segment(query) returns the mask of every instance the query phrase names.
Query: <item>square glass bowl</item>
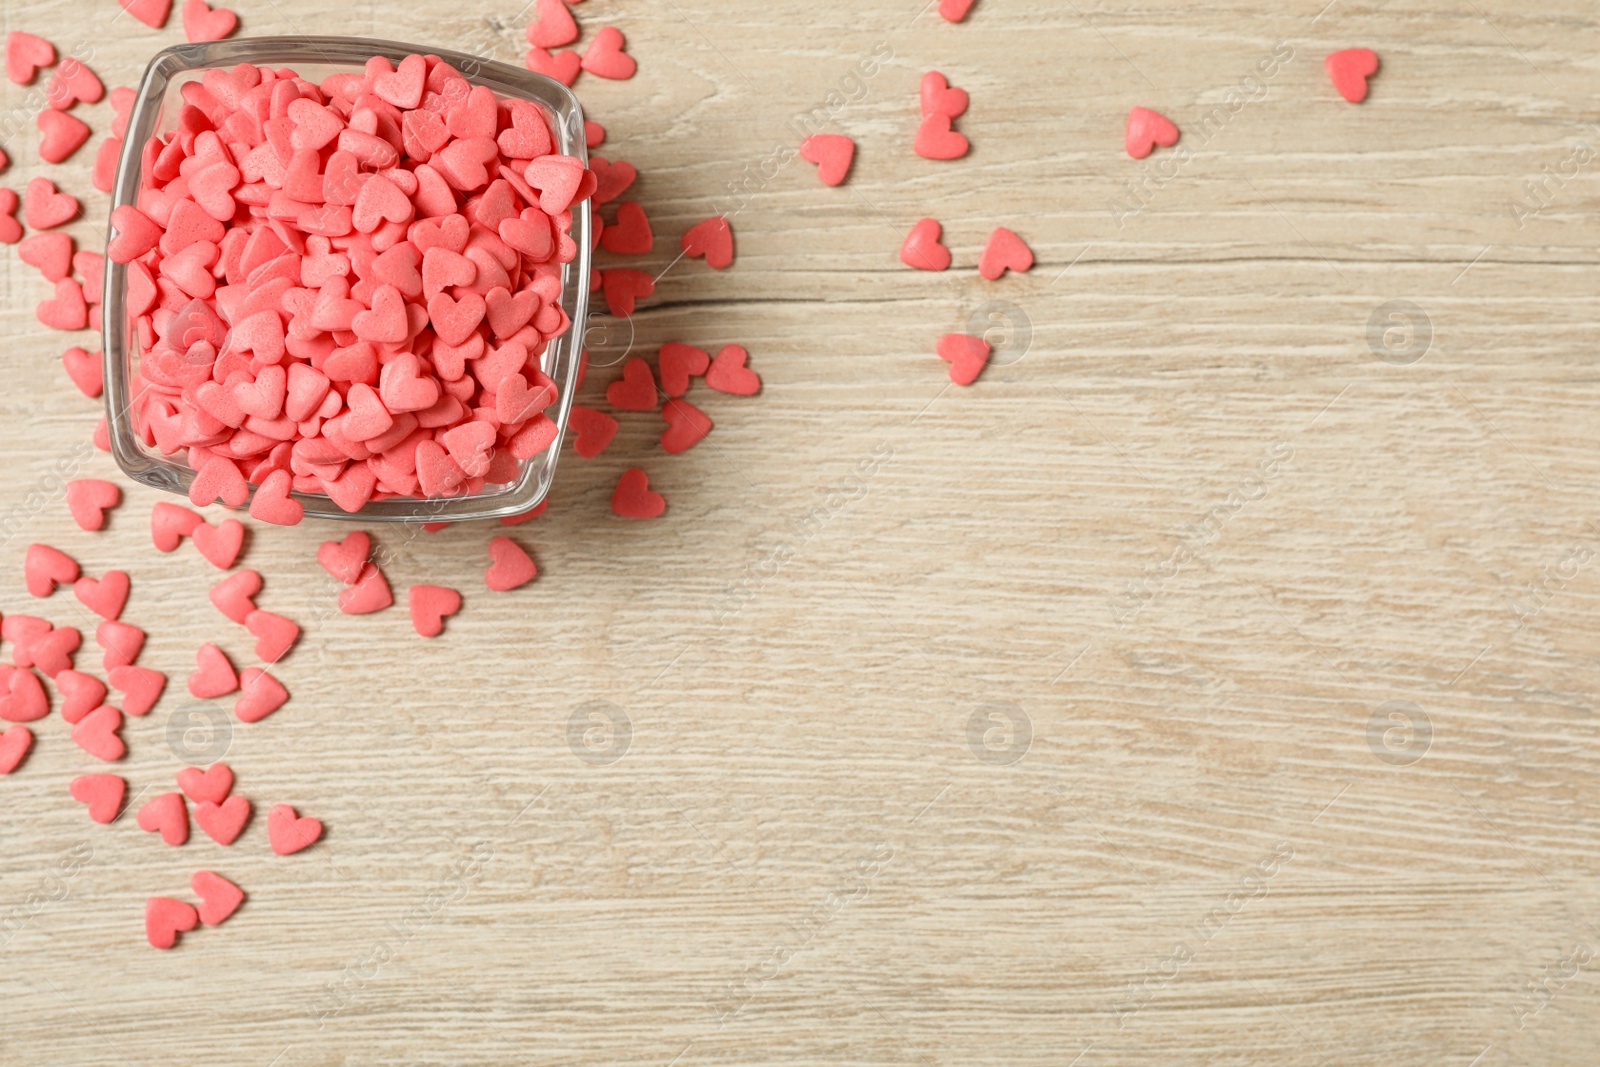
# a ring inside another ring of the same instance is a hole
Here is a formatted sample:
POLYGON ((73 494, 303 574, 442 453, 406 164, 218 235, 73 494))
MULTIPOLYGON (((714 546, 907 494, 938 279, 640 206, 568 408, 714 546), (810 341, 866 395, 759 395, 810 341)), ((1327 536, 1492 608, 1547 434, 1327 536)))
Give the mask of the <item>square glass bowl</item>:
MULTIPOLYGON (((381 55, 396 64, 409 55, 435 55, 455 68, 473 84, 487 87, 501 97, 527 99, 542 110, 553 133, 554 150, 588 163, 583 118, 576 96, 557 81, 523 69, 443 48, 425 48, 374 39, 344 37, 280 36, 180 45, 164 49, 153 58, 144 75, 132 109, 112 193, 112 207, 137 204, 144 145, 153 134, 171 131, 182 105, 181 86, 211 68, 230 68, 241 63, 277 68, 289 67, 307 81, 319 82, 331 73, 361 72, 367 59, 381 55)), ((562 305, 571 323, 567 331, 547 344, 541 366, 559 390, 556 402, 545 413, 557 423, 556 438, 546 450, 522 463, 517 481, 470 495, 441 498, 392 498, 370 501, 357 512, 345 512, 324 495, 294 493, 308 517, 381 521, 459 521, 507 517, 525 512, 541 502, 551 487, 575 392, 589 293, 591 241, 590 200, 573 205, 572 236, 578 255, 562 267, 562 305)), ((196 471, 146 445, 133 429, 131 394, 138 340, 126 312, 127 268, 106 258, 102 341, 110 442, 113 455, 124 473, 144 484, 186 496, 196 471)))

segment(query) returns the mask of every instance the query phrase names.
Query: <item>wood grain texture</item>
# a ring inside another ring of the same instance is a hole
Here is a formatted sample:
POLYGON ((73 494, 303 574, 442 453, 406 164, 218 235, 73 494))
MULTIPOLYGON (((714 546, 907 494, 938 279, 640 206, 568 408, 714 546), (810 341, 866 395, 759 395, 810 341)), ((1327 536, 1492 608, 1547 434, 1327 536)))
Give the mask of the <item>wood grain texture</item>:
MULTIPOLYGON (((541 579, 510 596, 483 590, 485 527, 379 531, 393 584, 455 584, 468 602, 440 641, 418 640, 402 611, 344 618, 313 555, 329 526, 256 532, 246 559, 268 577, 260 603, 308 627, 282 674, 294 700, 265 723, 234 731, 226 754, 258 815, 238 845, 166 848, 130 825, 94 826, 65 792, 86 762, 52 717, 25 767, 0 783, 0 918, 46 894, 0 945, 0 1064, 483 1064, 1589 1064, 1600 1020, 1592 958, 1600 941, 1600 768, 1596 739, 1600 447, 1595 161, 1550 190, 1546 209, 1519 225, 1509 205, 1583 144, 1595 151, 1596 10, 1579 0, 1122 4, 981 0, 961 27, 902 0, 843 4, 589 1, 574 8, 586 31, 618 24, 641 71, 631 83, 579 82, 661 237, 644 266, 666 270, 682 229, 728 204, 724 183, 755 173, 734 217, 739 259, 726 273, 678 262, 631 322, 631 345, 744 343, 766 386, 753 401, 697 392, 717 430, 688 454, 662 456, 653 416, 632 416, 599 460, 564 459, 549 514, 512 533, 538 557, 541 579), (236 917, 164 954, 142 944, 144 897, 182 895, 196 868, 216 868, 250 893, 236 917), (910 155, 919 76, 932 68, 971 92, 969 158, 939 165, 910 155), (860 146, 849 182, 829 190, 798 160, 759 176, 816 108, 860 146), (971 389, 948 387, 933 341, 970 323, 1008 345, 971 389), (1137 102, 1183 126, 1182 148, 1134 163, 1120 151, 1122 116, 1137 102), (1321 57, 1354 44, 1376 49, 1384 65, 1364 106, 1334 96, 1321 57), (267 851, 263 812, 282 800, 325 821, 323 842, 286 860, 267 851), (670 501, 662 521, 625 523, 606 508, 617 474, 637 462, 670 501), (1004 223, 1038 253, 1033 272, 986 284, 973 269, 985 234, 1004 223), (940 219, 957 266, 937 276, 899 266, 899 241, 922 215, 940 219), (1411 301, 1427 345, 1378 315, 1394 300, 1411 301), (627 718, 627 742, 579 715, 599 700, 627 718), (871 78, 852 79, 857 62, 886 47, 893 55, 871 78), (1269 79, 1245 80, 1283 46, 1293 53, 1269 79), (1432 733, 1398 729, 1397 708, 1432 733)), ((19 577, 24 545, 40 539, 135 578, 127 617, 151 632, 144 661, 175 676, 161 708, 127 727, 132 790, 170 789, 181 681, 204 639, 248 660, 248 641, 205 602, 214 574, 188 551, 159 556, 144 527, 154 493, 133 490, 104 535, 77 532, 59 501, 27 502, 95 419, 55 365, 64 340, 32 320, 44 283, 12 254, 0 258, 0 443, 8 462, 0 509, 20 522, 0 552, 1 608, 88 623, 65 597, 37 607, 19 577)), ((270 2, 242 6, 244 32, 373 35, 520 57, 526 17, 515 5, 270 2)), ((4 25, 87 42, 106 84, 128 84, 179 30, 147 31, 106 0, 7 4, 4 25)), ((26 88, 4 86, 6 113, 22 115, 6 185, 38 172, 26 88)), ((105 223, 84 150, 59 172, 86 201, 85 245, 105 223)), ((629 343, 615 327, 593 337, 592 403, 629 343)))

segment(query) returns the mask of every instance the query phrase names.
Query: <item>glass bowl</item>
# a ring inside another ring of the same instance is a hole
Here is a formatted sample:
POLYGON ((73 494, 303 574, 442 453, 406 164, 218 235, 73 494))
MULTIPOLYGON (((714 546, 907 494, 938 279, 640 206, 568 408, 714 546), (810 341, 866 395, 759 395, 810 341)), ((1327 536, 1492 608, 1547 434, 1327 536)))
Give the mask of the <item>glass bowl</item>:
MULTIPOLYGON (((308 81, 319 82, 330 73, 361 72, 367 59, 381 55, 396 64, 409 55, 435 55, 455 68, 473 84, 485 86, 501 97, 527 99, 542 110, 552 131, 554 150, 588 164, 582 110, 574 94, 557 81, 520 68, 447 49, 352 37, 278 36, 172 46, 158 53, 146 69, 130 117, 112 193, 112 209, 137 202, 144 145, 153 134, 172 130, 181 103, 180 90, 184 82, 197 80, 206 69, 241 64, 293 69, 308 81)), ((325 495, 294 493, 308 517, 384 522, 472 520, 507 517, 525 512, 543 501, 551 486, 576 388, 583 327, 589 299, 591 240, 590 200, 572 205, 572 236, 578 255, 562 267, 562 307, 573 326, 549 342, 541 358, 543 371, 554 381, 559 395, 546 413, 556 424, 556 436, 546 450, 521 463, 517 481, 459 497, 427 498, 392 497, 371 501, 356 512, 345 512, 325 495)), ((145 444, 133 429, 131 393, 137 342, 126 312, 127 269, 107 256, 104 290, 103 355, 111 451, 122 470, 133 479, 159 489, 186 495, 197 472, 145 444)))

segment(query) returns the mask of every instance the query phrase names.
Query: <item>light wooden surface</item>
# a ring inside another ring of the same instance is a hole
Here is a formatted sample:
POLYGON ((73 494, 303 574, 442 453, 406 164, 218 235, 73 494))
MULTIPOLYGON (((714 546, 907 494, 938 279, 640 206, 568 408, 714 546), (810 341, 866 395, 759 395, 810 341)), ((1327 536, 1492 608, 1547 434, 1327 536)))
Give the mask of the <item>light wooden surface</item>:
MULTIPOLYGON (((728 272, 678 262, 632 322, 635 352, 669 341, 746 344, 766 389, 751 401, 695 390, 717 429, 688 454, 663 456, 655 416, 633 415, 601 459, 565 458, 549 514, 515 531, 543 568, 536 585, 506 596, 482 589, 486 528, 378 532, 391 581, 456 584, 468 606, 436 643, 416 638, 403 611, 344 618, 313 555, 330 526, 258 532, 246 560, 268 577, 261 603, 309 630, 281 672, 294 700, 265 723, 235 730, 226 755, 258 816, 237 845, 166 847, 130 825, 96 826, 65 791, 88 762, 52 716, 26 766, 0 784, 0 917, 72 874, 0 947, 0 1064, 353 1064, 1591 1064, 1600 915, 1597 590, 1596 169, 1592 159, 1520 227, 1508 207, 1530 181, 1600 139, 1593 120, 1600 33, 1592 4, 1466 0, 1118 5, 981 0, 961 27, 900 0, 849 4, 588 1, 574 8, 587 31, 618 24, 641 68, 632 83, 579 82, 611 157, 631 160, 660 241, 644 265, 661 271, 725 182, 797 140, 790 119, 819 106, 880 43, 894 55, 829 122, 860 145, 849 183, 827 190, 801 161, 753 184, 728 272), (236 917, 164 954, 142 944, 145 896, 182 895, 198 867, 216 868, 250 893, 236 917), (1149 169, 1121 154, 1121 120, 1132 103, 1159 108, 1185 128, 1183 165, 1119 226, 1110 204, 1149 169), (931 68, 972 92, 969 158, 935 164, 910 155, 919 77, 931 68), (995 301, 1026 332, 971 389, 949 387, 932 345, 995 301), (1364 106, 1334 96, 1321 57, 1354 44, 1377 49, 1384 65, 1364 106), (1013 226, 1039 254, 1032 273, 987 284, 973 269, 984 235, 1013 226), (295 858, 270 855, 262 815, 279 800, 325 821, 326 838, 295 858), (618 472, 636 463, 670 501, 662 521, 625 523, 606 508, 618 472), (925 213, 942 220, 957 267, 933 276, 897 264, 900 238, 925 213), (1282 41, 1294 55, 1208 139, 1199 124, 1282 41), (1411 300, 1432 335, 1372 332, 1375 308, 1411 300), (623 734, 570 726, 596 700, 627 717, 623 734), (1432 732, 1407 732, 1387 717, 1399 707, 1432 732)), ((166 790, 179 763, 167 740, 196 645, 211 638, 245 661, 249 643, 204 600, 215 574, 189 550, 158 556, 145 529, 153 493, 136 490, 103 536, 79 533, 53 500, 0 549, 1 607, 88 624, 68 597, 39 606, 21 588, 23 547, 41 539, 135 578, 128 618, 151 631, 144 660, 175 677, 161 708, 126 729, 132 790, 166 790)), ((2 509, 18 509, 95 420, 55 365, 64 340, 31 320, 43 283, 11 253, 3 262, 2 509)), ((266 2, 241 5, 246 32, 366 34, 520 56, 524 15, 513 5, 266 2)), ((7 4, 5 26, 88 39, 107 84, 127 84, 179 30, 146 31, 105 0, 7 4)), ((84 151, 61 172, 89 206, 83 241, 105 221, 84 151)), ((30 113, 3 181, 19 190, 36 169, 30 113)), ((621 357, 617 333, 592 337, 598 364, 621 357)), ((611 373, 596 367, 584 393, 595 404, 611 373)))

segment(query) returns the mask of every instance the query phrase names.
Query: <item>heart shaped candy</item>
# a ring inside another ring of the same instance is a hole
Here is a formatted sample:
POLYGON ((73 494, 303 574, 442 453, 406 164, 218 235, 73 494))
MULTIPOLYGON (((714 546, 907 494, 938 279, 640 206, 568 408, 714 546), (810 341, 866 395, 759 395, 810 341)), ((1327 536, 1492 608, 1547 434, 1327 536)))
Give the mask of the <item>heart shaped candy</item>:
POLYGON ((244 899, 244 893, 237 885, 227 879, 208 870, 201 870, 192 874, 190 882, 192 891, 203 901, 196 910, 199 921, 208 926, 214 926, 221 923, 234 913, 244 899))
POLYGON ((152 28, 159 29, 163 27, 170 12, 172 0, 118 0, 122 7, 131 15, 152 28))
POLYGON ((943 115, 953 119, 963 114, 969 105, 969 96, 965 90, 951 87, 943 74, 936 71, 930 71, 923 76, 920 85, 920 107, 923 116, 943 115))
POLYGON ((582 56, 573 51, 551 52, 540 46, 532 46, 527 52, 524 59, 525 66, 532 71, 553 79, 570 88, 577 76, 582 64, 582 56))
POLYGON ((681 240, 681 246, 686 256, 692 258, 703 256, 707 264, 715 269, 724 269, 732 263, 734 256, 733 236, 730 224, 725 216, 716 216, 702 221, 685 232, 681 240))
POLYGON ((124 609, 130 590, 130 579, 126 573, 118 570, 107 571, 99 580, 86 577, 79 578, 74 584, 74 592, 77 599, 104 620, 117 620, 124 609))
POLYGON ((19 667, 25 658, 45 674, 53 678, 73 667, 73 655, 81 645, 81 634, 73 627, 61 627, 28 640, 25 646, 19 646, 16 657, 19 667))
POLYGON ((187 809, 182 792, 168 792, 157 796, 141 805, 137 815, 137 826, 148 832, 159 832, 163 841, 168 845, 177 846, 186 843, 189 835, 189 823, 187 809))
POLYGON ((438 292, 427 301, 427 309, 429 318, 438 337, 449 345, 459 345, 466 341, 483 319, 487 310, 485 300, 475 292, 458 290, 461 294, 459 299, 453 299, 449 293, 438 292))
POLYGON ((223 456, 213 455, 200 468, 190 486, 189 498, 196 507, 208 505, 219 500, 231 507, 238 507, 244 504, 249 494, 249 487, 237 464, 223 456))
POLYGON ((619 427, 618 419, 598 410, 574 404, 569 413, 569 425, 575 433, 574 450, 583 458, 594 458, 604 451, 614 438, 619 427))
POLYGON ((35 234, 22 241, 18 246, 18 256, 22 261, 38 268, 47 281, 54 283, 68 276, 72 267, 73 241, 71 235, 61 232, 35 234))
POLYGON ((202 521, 193 530, 190 536, 200 554, 218 569, 229 570, 236 562, 242 548, 246 529, 238 520, 228 518, 213 526, 202 521))
POLYGON ((855 150, 854 140, 846 136, 835 134, 814 134, 803 140, 799 147, 799 154, 803 159, 818 165, 818 177, 825 185, 836 186, 843 182, 851 166, 855 150))
POLYGON ((651 411, 655 409, 658 398, 654 377, 648 363, 642 358, 632 357, 624 365, 622 378, 613 382, 607 387, 606 396, 608 402, 616 409, 629 411, 651 411))
POLYGON ((207 643, 200 646, 196 654, 197 669, 188 677, 188 691, 198 699, 211 699, 235 692, 238 687, 238 675, 225 653, 214 644, 207 643))
POLYGON ((653 232, 643 207, 636 202, 629 200, 618 204, 616 221, 605 226, 601 234, 601 246, 609 252, 625 255, 637 255, 647 253, 653 248, 653 232))
POLYGON ((5 51, 5 63, 7 76, 14 84, 23 85, 29 83, 39 68, 53 65, 56 61, 56 50, 50 42, 32 34, 21 31, 13 31, 8 35, 5 51))
POLYGON ((427 72, 426 59, 420 55, 409 55, 404 58, 393 73, 378 73, 372 80, 372 90, 375 94, 396 107, 405 110, 416 108, 422 99, 427 72))
POLYGON ((374 613, 392 605, 393 599, 390 587, 381 569, 375 564, 369 562, 364 565, 356 582, 339 592, 337 602, 340 612, 351 615, 361 615, 374 613))
POLYGON ((1365 100, 1369 90, 1368 78, 1376 73, 1379 64, 1377 54, 1366 48, 1353 48, 1332 53, 1325 58, 1325 67, 1336 89, 1344 99, 1355 104, 1365 100))
POLYGON ((69 785, 70 796, 87 805, 90 818, 97 823, 108 824, 116 818, 120 810, 126 791, 126 781, 119 776, 108 774, 86 774, 74 778, 69 785))
MULTIPOLYGON (((37 230, 51 229, 73 219, 79 211, 79 203, 74 197, 59 191, 49 178, 37 177, 29 181, 23 196, 24 217, 28 227, 37 230)), ((115 216, 112 223, 119 231, 123 230, 123 224, 115 216)), ((133 254, 129 259, 136 258, 155 244, 153 240, 144 250, 133 254)), ((158 240, 161 232, 157 227, 154 235, 158 240)), ((114 249, 118 242, 112 241, 114 249)), ((124 250, 131 246, 123 245, 124 250)))
POLYGON ((662 514, 666 507, 666 501, 662 495, 649 489, 648 475, 640 468, 628 468, 620 477, 612 497, 611 506, 614 513, 623 518, 655 518, 662 514))
POLYGON ((760 390, 761 382, 760 376, 746 366, 749 353, 740 345, 727 345, 718 351, 705 375, 705 384, 718 391, 732 395, 753 396, 760 390))
POLYGON ((979 262, 979 272, 985 279, 996 280, 1008 270, 1023 272, 1030 270, 1034 262, 1034 256, 1027 244, 1013 232, 1004 227, 997 227, 991 234, 979 262))
POLYGON ((166 897, 153 896, 147 899, 145 921, 148 943, 159 949, 171 949, 176 942, 178 933, 192 931, 200 920, 195 908, 187 903, 166 897))
POLYGON ((526 28, 526 37, 530 45, 548 49, 570 44, 578 38, 578 28, 564 0, 538 0, 535 17, 526 28))
POLYGON ((184 537, 190 536, 204 521, 200 515, 183 506, 164 501, 154 503, 151 514, 151 534, 154 545, 160 552, 169 553, 176 550, 184 537))
POLYGON ((35 721, 47 716, 50 706, 48 696, 38 676, 30 669, 0 663, 0 719, 16 723, 35 721))
POLYGON ((319 820, 309 817, 298 817, 294 808, 286 804, 277 804, 268 813, 268 837, 273 851, 279 855, 289 855, 308 847, 321 837, 323 827, 319 820))
POLYGON ((48 621, 38 617, 19 614, 8 614, 0 624, 0 637, 15 644, 13 659, 16 666, 25 667, 32 666, 33 662, 27 651, 29 645, 40 637, 48 634, 54 629, 48 621))
POLYGON ((188 797, 197 803, 219 804, 228 796, 234 781, 233 773, 227 764, 218 762, 203 770, 197 767, 187 767, 180 770, 176 776, 179 786, 188 797))
POLYGON ((939 15, 947 21, 954 23, 962 21, 974 3, 974 0, 940 0, 939 9, 939 15))
POLYGON ((46 98, 50 107, 65 110, 69 109, 78 101, 92 104, 100 101, 104 94, 104 87, 99 78, 75 56, 64 57, 53 75, 46 90, 46 98))
POLYGON ((108 691, 106 685, 92 675, 68 669, 56 673, 53 680, 62 697, 60 712, 64 720, 70 724, 75 724, 91 711, 103 704, 108 691))
POLYGON ((969 141, 961 134, 953 130, 950 116, 938 113, 925 116, 919 125, 913 144, 914 150, 918 155, 928 159, 945 160, 960 158, 969 151, 969 141))
POLYGON ((950 364, 949 375, 951 381, 960 385, 969 385, 974 381, 987 362, 990 352, 990 346, 983 338, 960 334, 946 334, 939 339, 936 349, 938 356, 950 364))
POLYGON ((931 218, 923 218, 914 225, 905 240, 900 251, 900 260, 907 265, 921 270, 942 271, 948 268, 951 262, 951 252, 939 242, 942 230, 941 224, 931 218))
POLYGON ((230 10, 222 7, 212 8, 203 0, 186 0, 180 12, 186 39, 191 43, 209 42, 221 40, 233 32, 237 25, 237 15, 230 10))
POLYGON ((0 776, 11 773, 22 761, 31 747, 34 738, 32 732, 27 727, 18 725, 0 732, 0 776))
POLYGON ((410 588, 408 595, 410 613, 416 633, 424 637, 436 637, 442 632, 444 619, 452 616, 459 611, 462 601, 461 595, 452 588, 433 585, 417 585, 410 588))
POLYGON ((31 595, 43 598, 51 595, 58 584, 69 584, 76 581, 80 573, 78 562, 59 550, 43 544, 35 543, 27 549, 24 560, 24 571, 26 588, 31 595))
POLYGON ((193 821, 210 837, 220 845, 229 845, 239 836, 250 816, 252 808, 250 802, 243 796, 233 795, 220 802, 204 801, 197 804, 192 815, 193 821))
POLYGON ((599 272, 608 312, 615 317, 624 318, 632 316, 638 298, 650 296, 654 291, 654 280, 650 274, 630 268, 612 268, 599 272))
POLYGON ((1178 128, 1164 116, 1152 110, 1136 106, 1129 111, 1125 132, 1125 148, 1129 156, 1136 159, 1143 159, 1152 152, 1155 146, 1170 147, 1177 142, 1179 135, 1178 128))
POLYGON ((537 567, 527 552, 509 538, 500 536, 491 539, 488 548, 491 563, 485 574, 486 585, 493 591, 507 591, 520 587, 537 576, 537 567))
POLYGON ((275 663, 288 653, 300 635, 300 627, 292 621, 268 611, 256 610, 246 617, 245 624, 247 629, 257 640, 255 647, 256 656, 266 664, 275 663))
POLYGON ((103 761, 112 762, 119 760, 126 752, 126 746, 118 734, 122 724, 122 714, 116 707, 102 706, 84 716, 71 730, 72 739, 85 751, 103 761))
POLYGON ((108 670, 107 679, 111 687, 122 694, 122 709, 127 715, 142 716, 148 713, 163 692, 167 679, 165 673, 147 668, 132 666, 118 666, 108 670))
MULTIPOLYGON (((64 351, 62 359, 63 366, 72 381, 85 396, 91 399, 98 399, 103 394, 103 365, 98 353, 93 354, 78 346, 71 346, 64 351)), ((5 221, 0 218, 0 226, 5 221)))
POLYGON ((269 474, 257 489, 251 501, 249 515, 262 521, 281 526, 295 526, 303 519, 304 506, 290 496, 292 477, 289 471, 280 469, 269 474))
MULTIPOLYGON (((460 424, 438 436, 438 440, 443 443, 452 458, 468 477, 487 476, 493 461, 493 451, 498 431, 491 422, 475 420, 460 424)), ((505 409, 508 403, 507 395, 503 390, 496 399, 497 412, 505 409)), ((523 403, 533 400, 532 392, 524 392, 523 403)), ((522 375, 518 374, 514 378, 525 385, 522 375)), ((514 408, 518 402, 513 399, 509 402, 514 408)), ((545 402, 542 395, 538 402, 545 402)))
POLYGON ((551 154, 531 159, 523 169, 524 181, 534 190, 539 192, 539 207, 548 215, 553 217, 565 210, 577 199, 586 172, 580 161, 575 158, 556 154, 551 154))
POLYGON ((71 279, 64 279, 56 283, 54 296, 36 304, 36 316, 39 322, 54 329, 69 331, 83 329, 88 323, 88 307, 82 293, 81 284, 71 279))
POLYGON ((589 161, 589 165, 596 178, 596 188, 592 198, 594 205, 599 206, 613 201, 637 180, 637 170, 630 162, 620 160, 612 162, 601 156, 592 156, 589 161))
MULTIPOLYGON (((23 231, 22 226, 14 216, 20 200, 12 189, 0 187, 0 243, 15 244, 21 239, 23 231)), ((4 152, 0 150, 0 170, 9 162, 4 152)))
POLYGON ((370 556, 370 537, 366 532, 357 530, 350 533, 341 541, 325 541, 317 551, 317 561, 331 577, 347 585, 352 585, 359 581, 364 567, 370 556))
POLYGON ((90 134, 90 128, 80 120, 73 116, 53 108, 44 108, 36 117, 36 125, 40 132, 39 154, 45 161, 58 164, 65 161, 86 142, 90 134))
POLYGON ((213 587, 210 592, 210 600, 225 616, 236 623, 243 624, 251 612, 257 610, 253 599, 261 590, 263 581, 259 573, 245 568, 226 578, 213 587))
POLYGON ((234 714, 241 722, 250 723, 256 722, 280 708, 288 699, 288 691, 277 679, 259 668, 246 668, 241 674, 240 695, 234 706, 234 714))
POLYGON ((66 499, 69 510, 78 526, 85 531, 97 531, 103 528, 105 521, 105 512, 119 505, 121 498, 121 489, 114 483, 99 479, 84 478, 68 481, 66 488, 66 499))
POLYGON ((705 375, 710 363, 710 355, 704 349, 675 342, 666 342, 659 348, 658 363, 662 391, 672 397, 682 396, 688 390, 692 378, 705 375))
POLYGON ((583 55, 581 63, 582 69, 609 79, 628 79, 636 72, 636 61, 624 52, 625 40, 620 30, 607 25, 598 32, 583 55))
POLYGON ((662 413, 667 425, 660 438, 664 450, 670 454, 683 452, 697 443, 713 428, 712 420, 700 410, 686 400, 676 397, 668 399, 663 405, 662 413))

